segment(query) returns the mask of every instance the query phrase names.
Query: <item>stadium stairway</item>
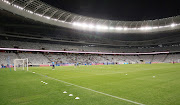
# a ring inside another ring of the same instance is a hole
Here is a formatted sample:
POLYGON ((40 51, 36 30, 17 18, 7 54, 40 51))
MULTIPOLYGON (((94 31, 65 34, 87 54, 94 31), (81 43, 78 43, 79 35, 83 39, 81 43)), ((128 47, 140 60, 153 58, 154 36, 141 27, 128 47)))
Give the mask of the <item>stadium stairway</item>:
POLYGON ((165 62, 168 56, 168 55, 167 53, 163 61, 161 62, 165 62))
POLYGON ((49 57, 44 54, 42 55, 49 60, 51 63, 52 61, 49 57))
POLYGON ((152 63, 154 59, 154 58, 154 54, 151 60, 152 63))
POLYGON ((138 54, 137 56, 139 60, 138 60, 139 62, 141 58, 138 54))
POLYGON ((21 59, 20 55, 17 53, 16 52, 16 56, 19 58, 17 59, 21 59))

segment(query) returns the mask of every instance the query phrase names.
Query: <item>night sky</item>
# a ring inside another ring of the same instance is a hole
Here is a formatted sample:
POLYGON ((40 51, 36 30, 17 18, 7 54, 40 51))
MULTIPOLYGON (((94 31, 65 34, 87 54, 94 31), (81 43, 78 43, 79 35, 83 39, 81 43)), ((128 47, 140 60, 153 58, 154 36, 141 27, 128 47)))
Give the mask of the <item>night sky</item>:
POLYGON ((40 0, 58 8, 64 9, 64 10, 68 11, 82 15, 99 18, 117 20, 145 20, 154 19, 163 18, 180 15, 180 0, 40 0))

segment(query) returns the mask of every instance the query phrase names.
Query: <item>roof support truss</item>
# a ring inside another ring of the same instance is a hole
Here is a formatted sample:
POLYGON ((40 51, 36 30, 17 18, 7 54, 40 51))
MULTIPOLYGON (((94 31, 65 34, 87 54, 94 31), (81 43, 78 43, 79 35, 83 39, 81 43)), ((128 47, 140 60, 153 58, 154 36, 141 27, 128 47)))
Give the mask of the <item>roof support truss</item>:
POLYGON ((24 9, 34 1, 35 0, 30 0, 26 2, 23 8, 24 9))
POLYGON ((42 4, 38 6, 37 6, 35 10, 34 9, 34 13, 44 5, 42 4))
POLYGON ((68 21, 67 20, 71 15, 72 14, 68 14, 65 19, 64 21, 68 21))
POLYGON ((63 15, 67 12, 65 12, 61 13, 58 17, 58 21, 63 15))
POLYGON ((50 6, 49 8, 45 9, 42 15, 44 16, 51 8, 50 6))

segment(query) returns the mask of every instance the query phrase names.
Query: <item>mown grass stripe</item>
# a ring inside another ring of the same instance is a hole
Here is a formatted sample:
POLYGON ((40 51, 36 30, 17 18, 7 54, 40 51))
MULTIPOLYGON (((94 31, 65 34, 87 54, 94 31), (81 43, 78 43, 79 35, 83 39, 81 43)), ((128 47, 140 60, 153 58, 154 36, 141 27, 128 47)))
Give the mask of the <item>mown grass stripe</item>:
MULTIPOLYGON (((48 76, 47 78, 49 78, 60 82, 74 86, 84 89, 94 92, 104 95, 114 98, 122 100, 128 102, 133 103, 139 105, 146 105, 138 102, 137 102, 127 99, 115 96, 105 93, 101 92, 88 88, 84 87, 74 84, 67 82, 54 78, 48 76)), ((41 76, 46 76, 38 73, 37 73, 35 73, 41 76)))

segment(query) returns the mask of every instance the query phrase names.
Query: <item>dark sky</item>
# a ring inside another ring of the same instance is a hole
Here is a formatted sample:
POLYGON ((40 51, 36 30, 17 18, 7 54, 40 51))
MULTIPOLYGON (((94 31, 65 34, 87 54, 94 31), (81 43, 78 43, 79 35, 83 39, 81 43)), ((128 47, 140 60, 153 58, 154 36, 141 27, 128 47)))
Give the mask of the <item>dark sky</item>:
POLYGON ((64 9, 64 10, 79 14, 83 15, 88 16, 106 19, 119 20, 145 20, 163 18, 173 16, 180 15, 180 0, 40 0, 45 2, 58 8, 64 9))

